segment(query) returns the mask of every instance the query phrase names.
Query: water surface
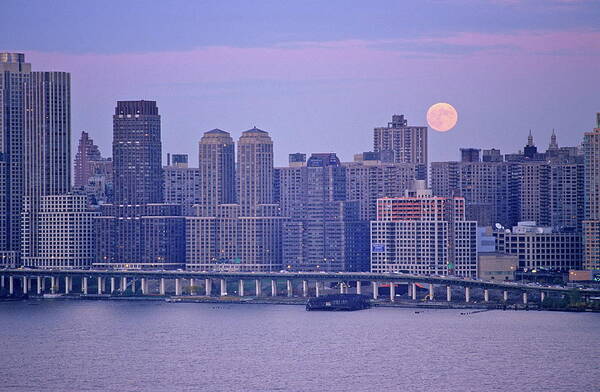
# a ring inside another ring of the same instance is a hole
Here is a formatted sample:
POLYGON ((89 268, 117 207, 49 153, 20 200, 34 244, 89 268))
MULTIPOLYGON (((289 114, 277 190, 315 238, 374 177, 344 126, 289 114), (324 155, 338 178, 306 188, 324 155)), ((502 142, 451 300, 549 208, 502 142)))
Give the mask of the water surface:
POLYGON ((576 313, 495 311, 466 315, 464 310, 428 310, 417 313, 411 309, 378 308, 350 313, 306 312, 302 306, 262 305, 171 304, 158 302, 64 301, 26 301, 22 302, 0 302, 0 391, 35 391, 43 389, 54 391, 308 391, 346 390, 363 391, 595 391, 600 383, 600 314, 576 313))

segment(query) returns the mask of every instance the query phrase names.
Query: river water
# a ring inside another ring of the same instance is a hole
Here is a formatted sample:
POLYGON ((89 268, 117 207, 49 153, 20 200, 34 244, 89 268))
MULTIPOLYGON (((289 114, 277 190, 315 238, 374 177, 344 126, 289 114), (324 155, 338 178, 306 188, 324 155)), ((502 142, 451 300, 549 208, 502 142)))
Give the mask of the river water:
POLYGON ((0 391, 395 391, 598 391, 600 386, 600 314, 578 313, 494 311, 464 315, 465 310, 424 310, 381 308, 349 313, 307 312, 300 306, 270 305, 172 304, 160 302, 74 301, 49 301, 0 302, 0 391))

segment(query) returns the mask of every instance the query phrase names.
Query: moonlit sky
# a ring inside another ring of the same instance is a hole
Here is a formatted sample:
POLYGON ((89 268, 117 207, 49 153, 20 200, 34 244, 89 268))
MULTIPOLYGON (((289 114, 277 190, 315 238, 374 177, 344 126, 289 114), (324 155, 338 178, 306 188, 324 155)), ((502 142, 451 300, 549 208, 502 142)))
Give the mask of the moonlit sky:
POLYGON ((237 139, 242 131, 255 126, 270 132, 275 144, 276 165, 285 165, 288 152, 336 152, 346 162, 355 153, 372 149, 372 127, 386 125, 394 113, 406 115, 411 125, 426 125, 426 111, 433 102, 448 102, 458 110, 459 122, 449 133, 430 132, 429 161, 457 160, 459 147, 499 148, 505 153, 522 149, 531 128, 538 147, 545 150, 554 127, 561 145, 580 145, 583 133, 594 127, 595 112, 600 111, 600 0, 511 0, 320 1, 81 1, 1 0, 0 51, 22 51, 35 70, 60 70, 72 73, 72 111, 73 151, 81 130, 87 130, 107 157, 111 155, 112 117, 116 100, 138 99, 157 100, 162 118, 163 153, 190 153, 191 165, 197 165, 197 142, 204 131, 217 127, 229 131, 237 139))

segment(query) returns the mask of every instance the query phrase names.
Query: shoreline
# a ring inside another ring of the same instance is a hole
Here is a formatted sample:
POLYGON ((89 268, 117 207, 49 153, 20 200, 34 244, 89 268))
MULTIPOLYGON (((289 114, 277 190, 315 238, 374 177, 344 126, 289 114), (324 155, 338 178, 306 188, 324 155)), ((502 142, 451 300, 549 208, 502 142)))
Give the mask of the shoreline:
MULTIPOLYGON (((0 297, 0 302, 33 301, 50 300, 101 301, 160 301, 168 303, 195 303, 218 304, 283 305, 305 306, 307 300, 303 298, 282 298, 228 297, 184 296, 123 296, 101 295, 59 295, 48 297, 34 295, 26 297, 0 297)), ((528 311, 577 312, 600 313, 600 311, 589 309, 544 309, 535 304, 524 306, 520 304, 510 304, 506 306, 502 304, 490 304, 472 303, 474 304, 435 302, 418 303, 402 301, 393 303, 381 301, 372 301, 372 307, 415 309, 425 310, 446 309, 487 311, 491 310, 510 311, 528 311)))

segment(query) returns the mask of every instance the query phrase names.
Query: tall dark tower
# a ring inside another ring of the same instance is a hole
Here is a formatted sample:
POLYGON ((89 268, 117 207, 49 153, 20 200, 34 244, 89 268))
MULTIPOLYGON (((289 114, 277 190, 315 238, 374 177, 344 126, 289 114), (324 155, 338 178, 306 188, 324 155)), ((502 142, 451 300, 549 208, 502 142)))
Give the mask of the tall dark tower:
POLYGON ((118 101, 113 118, 113 164, 114 204, 138 204, 159 203, 163 202, 163 194, 160 115, 155 101, 118 101))
POLYGON ((0 53, 0 204, 0 264, 13 265, 20 250, 21 230, 21 217, 23 201, 23 173, 24 115, 25 111, 24 104, 25 89, 31 78, 31 65, 25 62, 25 54, 17 53, 0 53))

